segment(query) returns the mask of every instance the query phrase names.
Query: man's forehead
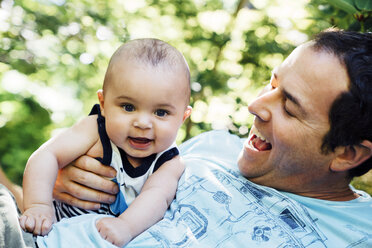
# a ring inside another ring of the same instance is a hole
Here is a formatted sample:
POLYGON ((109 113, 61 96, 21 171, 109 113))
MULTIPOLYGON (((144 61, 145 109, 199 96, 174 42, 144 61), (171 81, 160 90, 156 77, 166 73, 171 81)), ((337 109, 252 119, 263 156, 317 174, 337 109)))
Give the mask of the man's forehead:
POLYGON ((300 59, 301 60, 303 56, 309 56, 309 53, 315 53, 315 51, 311 48, 313 43, 308 42, 303 44, 302 44, 295 48, 288 56, 283 62, 283 63, 278 66, 278 68, 296 66, 300 59))

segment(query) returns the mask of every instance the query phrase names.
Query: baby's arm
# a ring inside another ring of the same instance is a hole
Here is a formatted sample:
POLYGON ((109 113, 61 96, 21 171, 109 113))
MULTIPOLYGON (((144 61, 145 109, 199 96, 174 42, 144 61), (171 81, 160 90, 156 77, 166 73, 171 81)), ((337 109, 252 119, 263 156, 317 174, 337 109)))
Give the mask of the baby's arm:
POLYGON ((70 128, 69 128, 48 141, 32 154, 27 163, 24 174, 23 181, 24 207, 25 211, 20 218, 20 224, 23 229, 38 235, 46 235, 50 230, 52 225, 55 220, 54 211, 52 204, 52 194, 53 188, 59 168, 63 167, 78 157, 86 153, 97 141, 98 137, 96 116, 88 116, 70 128))
POLYGON ((97 221, 96 226, 101 236, 111 243, 120 247, 126 244, 139 234, 163 218, 165 212, 174 198, 177 189, 178 181, 184 170, 184 165, 179 156, 178 156, 165 163, 152 175, 147 180, 138 196, 122 214, 117 218, 103 218, 97 221))

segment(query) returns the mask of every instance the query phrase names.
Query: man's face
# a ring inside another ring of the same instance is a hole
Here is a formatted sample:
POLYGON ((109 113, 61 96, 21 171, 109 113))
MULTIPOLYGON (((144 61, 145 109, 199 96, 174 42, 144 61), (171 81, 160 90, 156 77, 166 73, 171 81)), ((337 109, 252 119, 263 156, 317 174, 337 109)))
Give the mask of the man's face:
POLYGON ((331 153, 326 155, 321 153, 321 146, 323 138, 330 128, 328 114, 332 103, 341 92, 347 90, 348 78, 345 68, 334 55, 321 51, 315 51, 308 42, 298 47, 279 67, 274 70, 270 83, 266 86, 260 95, 249 105, 248 109, 255 117, 248 139, 245 143, 238 160, 239 169, 244 176, 256 183, 291 192, 309 192, 325 185, 330 172, 329 165, 338 153, 331 153))

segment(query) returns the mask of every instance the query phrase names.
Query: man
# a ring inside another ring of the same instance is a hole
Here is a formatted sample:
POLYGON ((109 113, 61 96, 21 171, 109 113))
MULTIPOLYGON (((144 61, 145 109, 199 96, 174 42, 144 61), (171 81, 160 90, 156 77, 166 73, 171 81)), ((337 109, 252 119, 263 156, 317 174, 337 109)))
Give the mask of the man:
MULTIPOLYGON (((298 47, 273 73, 270 83, 248 107, 255 119, 248 139, 243 140, 225 132, 217 131, 205 133, 188 141, 180 147, 187 167, 180 181, 176 197, 163 219, 132 241, 127 247, 372 247, 372 200, 370 196, 349 186, 351 179, 370 171, 372 164, 372 35, 333 30, 329 30, 320 34, 315 40, 298 47)), ((96 162, 84 156, 76 165, 83 168, 71 167, 61 173, 55 192, 55 196, 70 203, 89 208, 95 207, 97 200, 112 201, 110 192, 115 191, 111 184, 96 175, 96 162), (92 187, 103 190, 109 193, 97 193, 92 187), (83 171, 92 169, 93 173, 83 171)), ((62 221, 53 227, 55 235, 51 239, 58 239, 58 232, 70 231, 71 240, 76 244, 80 242, 94 246, 100 239, 88 239, 77 230, 88 232, 100 216, 93 216, 88 219, 62 221)), ((108 175, 113 171, 106 171, 102 165, 97 173, 108 175)))
POLYGON ((359 196, 348 186, 355 170, 370 170, 372 161, 364 162, 370 158, 372 146, 371 125, 372 113, 368 106, 372 99, 372 58, 365 54, 358 46, 364 43, 371 46, 372 42, 368 43, 369 35, 365 35, 367 40, 353 40, 364 36, 341 33, 325 33, 314 42, 307 43, 294 50, 284 63, 273 71, 271 80, 259 97, 249 105, 249 110, 255 117, 250 136, 245 144, 238 163, 241 173, 252 182, 304 196, 335 201, 345 201, 354 199, 359 196))

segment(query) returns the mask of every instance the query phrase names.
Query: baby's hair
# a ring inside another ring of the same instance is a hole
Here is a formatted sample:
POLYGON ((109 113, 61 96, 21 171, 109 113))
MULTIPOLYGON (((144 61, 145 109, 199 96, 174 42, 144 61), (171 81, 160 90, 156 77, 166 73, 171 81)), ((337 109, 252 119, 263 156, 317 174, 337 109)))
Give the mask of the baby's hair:
POLYGON ((142 39, 136 39, 129 41, 118 48, 113 55, 110 60, 106 73, 103 86, 103 90, 105 93, 105 88, 107 88, 110 80, 111 74, 112 69, 115 67, 116 63, 120 63, 123 59, 126 61, 131 61, 154 67, 163 66, 165 65, 168 70, 177 70, 181 69, 185 76, 188 83, 187 88, 187 99, 191 98, 190 97, 190 74, 188 65, 184 57, 177 49, 165 42, 158 39, 150 38, 146 38, 142 39))

